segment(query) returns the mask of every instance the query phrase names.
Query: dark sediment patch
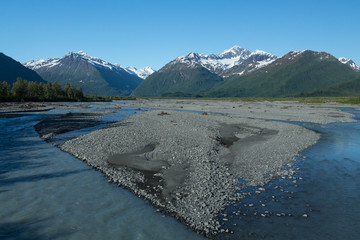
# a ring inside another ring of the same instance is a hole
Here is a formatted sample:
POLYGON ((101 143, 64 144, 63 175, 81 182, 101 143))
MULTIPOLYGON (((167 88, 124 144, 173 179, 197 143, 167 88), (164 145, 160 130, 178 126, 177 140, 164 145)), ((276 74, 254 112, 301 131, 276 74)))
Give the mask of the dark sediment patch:
POLYGON ((156 144, 149 144, 137 151, 130 153, 121 154, 117 154, 110 156, 107 160, 108 163, 115 167, 118 166, 126 167, 130 168, 134 170, 143 171, 157 172, 166 167, 169 166, 168 162, 160 160, 151 160, 146 157, 146 153, 152 152, 155 148, 156 144))
POLYGON ((46 117, 42 119, 39 123, 34 126, 35 130, 36 130, 42 139, 48 140, 52 137, 56 135, 61 134, 72 131, 96 126, 101 123, 97 119, 101 117, 104 114, 96 113, 68 113, 66 114, 46 117))
POLYGON ((187 177, 188 167, 189 169, 189 163, 186 163, 182 164, 172 165, 171 168, 167 169, 163 172, 163 178, 165 182, 165 185, 162 193, 165 199, 166 198, 170 200, 170 201, 174 199, 173 193, 175 193, 177 188, 178 187, 184 185, 184 183, 187 177))
POLYGON ((224 124, 220 129, 220 135, 219 142, 223 145, 228 148, 236 148, 243 147, 248 144, 252 144, 256 143, 260 141, 264 141, 270 138, 278 133, 278 131, 269 129, 251 126, 244 124, 224 124), (237 145, 233 147, 233 145, 237 145))
POLYGON ((152 154, 156 147, 156 144, 149 144, 136 151, 123 154, 115 154, 109 157, 106 161, 115 169, 121 167, 129 168, 132 170, 140 172, 144 177, 144 181, 136 183, 138 188, 146 191, 151 194, 157 193, 160 201, 170 201, 174 199, 173 192, 184 183, 186 176, 186 166, 183 164, 170 165, 166 160, 157 160, 152 154), (151 157, 148 157, 150 153, 151 157))

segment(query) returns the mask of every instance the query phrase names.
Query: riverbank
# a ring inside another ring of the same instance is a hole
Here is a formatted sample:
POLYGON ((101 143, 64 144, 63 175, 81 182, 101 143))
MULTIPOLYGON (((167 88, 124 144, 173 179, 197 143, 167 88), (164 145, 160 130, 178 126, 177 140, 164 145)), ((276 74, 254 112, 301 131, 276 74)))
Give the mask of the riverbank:
POLYGON ((312 145, 319 139, 319 135, 309 130, 290 124, 265 120, 267 119, 294 120, 308 120, 319 123, 325 123, 339 121, 352 122, 351 115, 340 111, 319 106, 283 103, 240 103, 234 108, 234 102, 210 101, 147 101, 141 102, 131 102, 124 104, 139 107, 167 109, 173 108, 181 110, 204 111, 199 113, 195 113, 164 110, 150 111, 129 118, 108 129, 103 129, 67 142, 61 148, 106 174, 110 181, 129 189, 142 198, 147 199, 155 205, 184 222, 192 228, 209 236, 222 231, 217 214, 231 201, 240 199, 243 195, 234 193, 242 187, 237 180, 242 179, 246 181, 244 186, 262 186, 272 178, 278 176, 289 176, 295 172, 283 166, 291 166, 291 163, 300 152, 312 145), (244 111, 238 111, 242 106, 244 111), (220 114, 208 113, 215 112, 220 114))
POLYGON ((10 113, 27 112, 32 112, 47 111, 55 108, 55 107, 50 105, 50 104, 39 103, 31 102, 26 102, 22 103, 18 102, 13 102, 11 103, 7 102, 5 103, 0 103, 0 116, 3 115, 10 113))
POLYGON ((70 109, 75 108, 87 108, 88 106, 89 105, 81 104, 76 104, 70 105, 65 103, 43 102, 42 103, 38 102, 0 102, 0 117, 3 115, 11 113, 37 112, 46 111, 48 111, 57 108, 66 108, 70 109))

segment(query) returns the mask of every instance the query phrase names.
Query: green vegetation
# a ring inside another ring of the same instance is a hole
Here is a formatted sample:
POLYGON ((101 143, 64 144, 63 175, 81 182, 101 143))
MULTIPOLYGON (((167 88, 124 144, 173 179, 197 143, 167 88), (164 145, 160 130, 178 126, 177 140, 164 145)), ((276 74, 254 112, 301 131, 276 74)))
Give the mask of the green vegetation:
POLYGON ((297 94, 310 92, 335 84, 341 83, 359 77, 359 73, 355 72, 348 66, 339 62, 336 58, 326 53, 322 53, 307 51, 296 58, 290 53, 282 58, 267 66, 244 76, 236 76, 225 79, 223 83, 218 84, 210 91, 205 94, 205 96, 212 97, 290 97, 297 94))
POLYGON ((210 90, 216 83, 224 81, 221 77, 215 74, 200 66, 198 67, 189 67, 183 64, 177 64, 177 65, 166 68, 160 71, 154 73, 147 78, 133 91, 132 95, 137 96, 182 96, 191 96, 202 95, 202 91, 203 92, 210 90))
POLYGON ((58 83, 46 83, 48 84, 33 82, 29 82, 21 78, 17 78, 17 81, 13 83, 11 90, 10 85, 6 82, 0 83, 0 100, 3 101, 82 101, 85 99, 81 88, 74 88, 72 84, 67 84, 63 91, 58 83))
POLYGON ((360 95, 360 78, 359 78, 352 80, 341 83, 336 84, 308 93, 304 93, 297 95, 300 96, 304 97, 325 96, 332 96, 336 97, 343 96, 355 96, 360 95))
POLYGON ((0 82, 0 100, 7 99, 10 95, 10 86, 7 82, 3 81, 5 82, 0 82))

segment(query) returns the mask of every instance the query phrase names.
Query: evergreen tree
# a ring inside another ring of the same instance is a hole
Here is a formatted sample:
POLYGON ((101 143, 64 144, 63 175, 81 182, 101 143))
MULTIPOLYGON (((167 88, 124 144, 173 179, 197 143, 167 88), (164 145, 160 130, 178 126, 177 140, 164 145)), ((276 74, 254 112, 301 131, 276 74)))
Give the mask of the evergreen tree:
POLYGON ((44 93, 45 99, 51 101, 49 100, 54 100, 56 99, 55 94, 54 87, 53 89, 52 83, 47 83, 45 86, 44 93))
POLYGON ((60 99, 64 98, 64 91, 62 90, 60 85, 56 82, 55 81, 52 85, 54 95, 56 99, 60 99))
POLYGON ((45 84, 41 82, 39 85, 38 92, 39 90, 39 100, 46 100, 45 97, 45 92, 46 84, 45 84))
POLYGON ((29 100, 35 101, 40 99, 43 96, 40 93, 40 89, 39 84, 38 84, 35 82, 29 82, 27 85, 27 90, 26 99, 29 100))
POLYGON ((15 83, 13 85, 12 90, 12 94, 16 100, 23 101, 25 100, 27 93, 27 88, 28 82, 19 77, 15 83))
POLYGON ((75 89, 75 98, 78 100, 82 100, 84 96, 83 95, 82 89, 83 88, 79 87, 75 89))
POLYGON ((66 84, 64 91, 58 83, 46 83, 48 84, 33 82, 29 82, 18 77, 10 90, 10 85, 6 82, 0 82, 0 100, 5 101, 13 100, 18 101, 51 101, 66 100, 66 99, 71 101, 75 100, 79 101, 84 99, 84 96, 81 87, 76 88, 71 84, 66 84))
POLYGON ((10 86, 7 82, 3 81, 5 82, 0 82, 0 99, 5 100, 9 98, 10 94, 10 86))
POLYGON ((76 90, 72 84, 67 83, 65 86, 65 93, 68 98, 72 99, 76 99, 76 90))

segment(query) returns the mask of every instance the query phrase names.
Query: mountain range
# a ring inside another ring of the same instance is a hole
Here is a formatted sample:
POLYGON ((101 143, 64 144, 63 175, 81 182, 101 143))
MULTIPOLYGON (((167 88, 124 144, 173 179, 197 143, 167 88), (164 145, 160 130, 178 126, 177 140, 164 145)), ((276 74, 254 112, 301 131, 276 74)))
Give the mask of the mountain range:
POLYGON ((347 95, 359 95, 360 67, 351 60, 346 58, 336 58, 327 52, 317 52, 309 50, 290 52, 280 57, 260 50, 250 51, 237 45, 219 54, 203 54, 191 52, 187 55, 178 57, 171 61, 159 70, 155 71, 149 67, 142 69, 137 69, 133 67, 123 67, 118 64, 113 64, 87 54, 81 51, 76 53, 71 52, 60 58, 53 58, 27 61, 23 65, 0 52, 0 81, 6 81, 11 84, 16 81, 16 77, 21 77, 29 81, 40 81, 57 82, 63 87, 67 83, 71 83, 76 87, 81 87, 84 93, 108 96, 128 95, 139 96, 217 97, 273 97, 330 95, 334 96, 347 95))
POLYGON ((137 96, 183 96, 226 97, 285 97, 312 92, 334 85, 355 79, 360 76, 360 67, 351 60, 344 58, 337 59, 327 52, 317 52, 308 50, 300 51, 293 51, 281 57, 277 57, 269 53, 259 50, 253 52, 238 46, 234 47, 219 54, 204 55, 192 52, 185 56, 178 57, 150 76, 145 80, 133 91, 132 95, 137 96))
POLYGON ((78 53, 71 52, 60 58, 53 58, 36 60, 32 60, 24 63, 24 66, 35 71, 46 81, 59 83, 63 88, 66 83, 70 83, 77 87, 81 87, 84 93, 107 96, 113 96, 120 95, 125 96, 130 94, 147 76, 153 72, 152 68, 138 69, 132 67, 128 68, 125 68, 118 64, 112 64, 98 58, 90 56, 82 51, 76 52, 78 53))

